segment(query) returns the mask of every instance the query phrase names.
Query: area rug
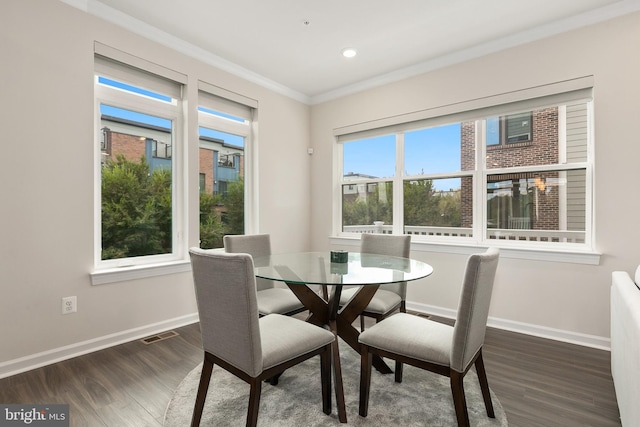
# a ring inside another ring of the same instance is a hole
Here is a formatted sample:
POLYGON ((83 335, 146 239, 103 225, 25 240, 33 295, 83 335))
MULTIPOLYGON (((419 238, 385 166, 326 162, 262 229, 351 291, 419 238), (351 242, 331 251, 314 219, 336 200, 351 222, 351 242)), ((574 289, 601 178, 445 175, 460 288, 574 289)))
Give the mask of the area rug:
MULTIPOLYGON (((450 387, 448 378, 405 365, 402 384, 395 383, 393 374, 382 375, 374 369, 372 373, 368 416, 364 418, 358 415, 360 359, 358 354, 342 342, 341 357, 348 426, 457 426, 450 387)), ((319 357, 315 357, 284 372, 276 386, 263 382, 258 421, 258 426, 289 427, 340 426, 335 403, 335 395, 332 382, 332 415, 327 415, 322 412, 319 357)), ((215 365, 201 422, 201 426, 245 426, 248 402, 249 385, 215 365)), ((201 369, 199 364, 185 378, 178 387, 165 412, 164 427, 182 427, 190 425, 201 369)), ((496 419, 488 418, 475 372, 473 368, 465 377, 464 385, 471 426, 508 426, 504 411, 497 397, 491 392, 496 419)))

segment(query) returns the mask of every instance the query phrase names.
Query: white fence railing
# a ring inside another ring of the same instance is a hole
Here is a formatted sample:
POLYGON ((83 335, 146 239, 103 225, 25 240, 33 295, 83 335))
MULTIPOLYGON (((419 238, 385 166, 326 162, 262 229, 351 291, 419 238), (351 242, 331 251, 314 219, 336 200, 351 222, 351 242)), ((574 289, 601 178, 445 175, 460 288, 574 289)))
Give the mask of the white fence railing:
MULTIPOLYGON (((487 238, 492 239, 508 241, 525 241, 540 242, 563 243, 585 243, 585 231, 561 231, 541 230, 519 229, 487 229, 487 238)), ((473 237, 473 232, 472 228, 452 227, 406 226, 405 226, 405 233, 418 236, 436 236, 459 237, 473 237)), ((374 225, 355 225, 342 227, 344 232, 361 233, 392 234, 393 225, 376 224, 374 225)))

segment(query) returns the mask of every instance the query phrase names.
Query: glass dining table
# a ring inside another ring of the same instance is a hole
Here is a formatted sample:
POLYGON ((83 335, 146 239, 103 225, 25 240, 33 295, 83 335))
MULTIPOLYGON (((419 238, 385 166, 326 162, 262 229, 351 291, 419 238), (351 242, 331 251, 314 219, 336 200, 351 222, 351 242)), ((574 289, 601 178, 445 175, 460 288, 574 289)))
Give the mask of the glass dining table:
MULTIPOLYGON (((353 326, 355 319, 364 311, 380 285, 413 281, 429 276, 434 270, 429 264, 414 259, 353 252, 349 252, 346 262, 331 262, 331 252, 298 252, 292 253, 275 254, 254 258, 255 276, 261 278, 285 283, 309 311, 307 321, 322 327, 326 326, 354 350, 360 354, 358 338, 360 331, 353 326), (360 288, 348 302, 340 307, 340 297, 344 286, 359 286, 360 288)), ((338 341, 336 338, 333 345, 333 358, 335 389, 339 421, 346 423, 346 415, 338 341)), ((376 369, 384 374, 393 372, 380 357, 374 356, 373 364, 376 369)))

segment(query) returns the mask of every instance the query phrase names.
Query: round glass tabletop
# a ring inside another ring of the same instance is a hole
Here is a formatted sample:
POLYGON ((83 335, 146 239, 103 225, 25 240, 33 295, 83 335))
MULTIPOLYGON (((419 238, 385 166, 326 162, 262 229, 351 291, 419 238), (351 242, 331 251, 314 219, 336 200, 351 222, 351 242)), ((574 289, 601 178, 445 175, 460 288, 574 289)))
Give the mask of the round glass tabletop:
POLYGON ((331 252, 302 252, 278 254, 254 258, 255 273, 256 277, 285 282, 292 284, 303 284, 330 285, 334 284, 353 285, 378 285, 416 280, 428 276, 433 272, 433 268, 428 264, 414 259, 353 252, 348 252, 348 263, 337 263, 331 262, 331 252))

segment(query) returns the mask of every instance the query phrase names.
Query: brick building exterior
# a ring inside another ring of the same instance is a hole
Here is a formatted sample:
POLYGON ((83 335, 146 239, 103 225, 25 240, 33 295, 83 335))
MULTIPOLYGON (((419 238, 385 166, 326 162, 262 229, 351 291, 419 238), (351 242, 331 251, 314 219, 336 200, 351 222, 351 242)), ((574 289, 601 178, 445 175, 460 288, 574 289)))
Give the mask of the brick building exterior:
MULTIPOLYGON (((123 154, 127 159, 137 162, 144 155, 152 170, 163 167, 170 167, 172 159, 171 134, 168 129, 160 128, 110 117, 103 116, 102 124, 101 149, 103 163, 110 159, 115 161, 117 154, 123 154)), ((237 181, 244 176, 244 157, 243 148, 227 144, 222 140, 205 137, 201 137, 201 141, 207 142, 207 148, 199 148, 199 155, 200 191, 210 194, 226 193, 228 183, 237 181)))
MULTIPOLYGON (((541 230, 559 230, 559 191, 558 186, 545 185, 547 181, 558 177, 558 173, 530 173, 489 175, 487 181, 489 197, 496 200, 488 201, 488 228, 527 228, 541 230), (511 219, 520 219, 518 227, 511 219), (528 197, 521 201, 520 197, 528 197)), ((531 114, 531 132, 525 140, 510 142, 501 134, 499 143, 486 146, 486 166, 488 170, 499 168, 557 164, 559 159, 558 107, 535 110, 531 114)), ((461 167, 463 171, 475 169, 475 122, 464 122, 461 126, 461 167)), ((472 178, 466 176, 461 183, 461 227, 473 227, 473 188, 472 178)), ((504 123, 504 117, 500 117, 500 123, 504 123)), ((504 132, 503 125, 500 132, 504 132)))

